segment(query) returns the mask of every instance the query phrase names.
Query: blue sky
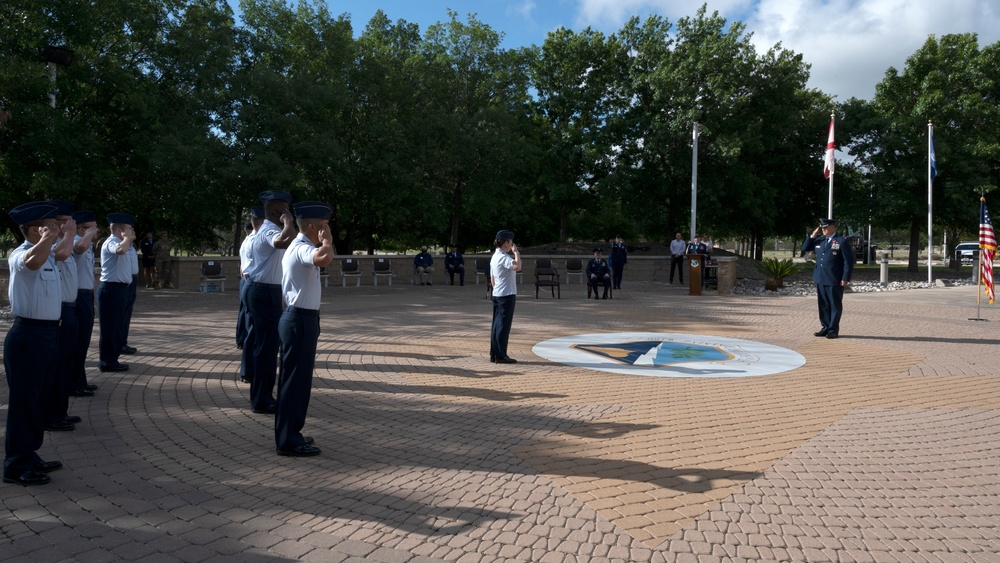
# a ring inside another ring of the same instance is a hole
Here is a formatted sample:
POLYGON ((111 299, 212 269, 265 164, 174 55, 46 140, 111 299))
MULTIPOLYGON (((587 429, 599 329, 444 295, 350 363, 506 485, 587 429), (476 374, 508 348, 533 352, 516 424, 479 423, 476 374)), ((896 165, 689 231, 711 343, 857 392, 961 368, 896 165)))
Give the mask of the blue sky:
MULTIPOLYGON (((710 12, 716 10, 730 21, 744 21, 759 52, 763 52, 777 43, 798 53, 813 67, 810 85, 845 100, 851 97, 870 98, 889 66, 902 70, 906 59, 932 35, 973 32, 978 33, 981 47, 1000 41, 1000 0, 712 0, 707 3, 710 12)), ((449 8, 459 13, 462 20, 473 11, 479 20, 505 35, 504 46, 509 48, 543 43, 547 32, 562 27, 578 31, 588 27, 610 34, 617 31, 632 14, 644 17, 656 12, 674 22, 681 17, 693 15, 702 4, 701 0, 326 0, 333 14, 349 13, 356 33, 360 33, 377 9, 382 9, 392 21, 401 19, 418 24, 422 32, 433 23, 446 20, 449 8)), ((229 0, 236 10, 237 0, 229 0)))

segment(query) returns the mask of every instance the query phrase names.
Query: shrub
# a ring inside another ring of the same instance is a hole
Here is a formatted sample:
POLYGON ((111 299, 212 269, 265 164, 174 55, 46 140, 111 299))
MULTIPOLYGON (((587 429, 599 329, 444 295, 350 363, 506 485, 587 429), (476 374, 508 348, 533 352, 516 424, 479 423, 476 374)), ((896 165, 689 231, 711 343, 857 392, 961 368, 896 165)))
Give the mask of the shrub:
POLYGON ((809 263, 797 263, 789 258, 779 260, 775 258, 764 258, 757 266, 758 270, 766 276, 765 287, 768 291, 775 291, 784 285, 784 278, 801 272, 806 269, 809 263))

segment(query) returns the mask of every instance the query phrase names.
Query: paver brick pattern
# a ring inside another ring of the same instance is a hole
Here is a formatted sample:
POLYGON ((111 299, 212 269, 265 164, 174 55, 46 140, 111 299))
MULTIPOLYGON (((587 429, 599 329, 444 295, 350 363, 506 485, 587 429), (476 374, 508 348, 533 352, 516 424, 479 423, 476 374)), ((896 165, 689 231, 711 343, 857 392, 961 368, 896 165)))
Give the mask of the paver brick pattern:
MULTIPOLYGON (((651 283, 628 285, 610 301, 589 302, 569 291, 560 300, 520 297, 510 342, 516 366, 488 363, 489 304, 478 287, 329 288, 324 292, 320 345, 306 431, 324 451, 317 458, 284 458, 274 455, 273 418, 249 413, 247 386, 236 381, 239 357, 233 340, 237 295, 141 291, 129 342, 141 349, 128 373, 90 374, 100 388, 95 398, 72 400, 71 412, 86 419, 73 433, 48 433, 41 455, 67 464, 42 488, 0 487, 0 551, 11 560, 160 560, 461 561, 902 560, 989 560, 1000 539, 993 515, 1000 513, 996 474, 1000 380, 992 359, 998 341, 989 323, 969 322, 973 309, 955 305, 958 298, 975 303, 974 287, 909 291, 907 295, 848 295, 842 339, 816 339, 814 298, 690 297, 678 286, 651 283), (793 349, 808 358, 805 366, 787 373, 743 379, 682 379, 623 376, 554 364, 530 354, 533 344, 556 336, 613 331, 692 333, 750 339, 793 349)), ((980 314, 997 321, 992 308, 980 314)))

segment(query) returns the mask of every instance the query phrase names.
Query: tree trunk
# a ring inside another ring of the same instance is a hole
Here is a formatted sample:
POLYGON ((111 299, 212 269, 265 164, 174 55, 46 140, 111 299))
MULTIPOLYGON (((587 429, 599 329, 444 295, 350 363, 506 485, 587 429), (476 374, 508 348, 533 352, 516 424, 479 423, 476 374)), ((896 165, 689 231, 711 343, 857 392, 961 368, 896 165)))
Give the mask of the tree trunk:
POLYGON ((919 261, 918 259, 920 247, 920 236, 921 232, 920 217, 914 216, 911 220, 909 255, 907 272, 917 272, 919 269, 919 261))

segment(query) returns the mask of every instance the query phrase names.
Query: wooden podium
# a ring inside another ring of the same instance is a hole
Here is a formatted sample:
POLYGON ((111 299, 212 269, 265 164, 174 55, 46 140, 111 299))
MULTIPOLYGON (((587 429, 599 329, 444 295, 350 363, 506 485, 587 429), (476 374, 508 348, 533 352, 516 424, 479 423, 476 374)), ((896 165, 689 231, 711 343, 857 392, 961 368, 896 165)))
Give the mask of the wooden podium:
POLYGON ((689 281, 689 296, 698 296, 702 295, 702 278, 705 255, 701 254, 684 254, 690 268, 688 273, 689 281))

